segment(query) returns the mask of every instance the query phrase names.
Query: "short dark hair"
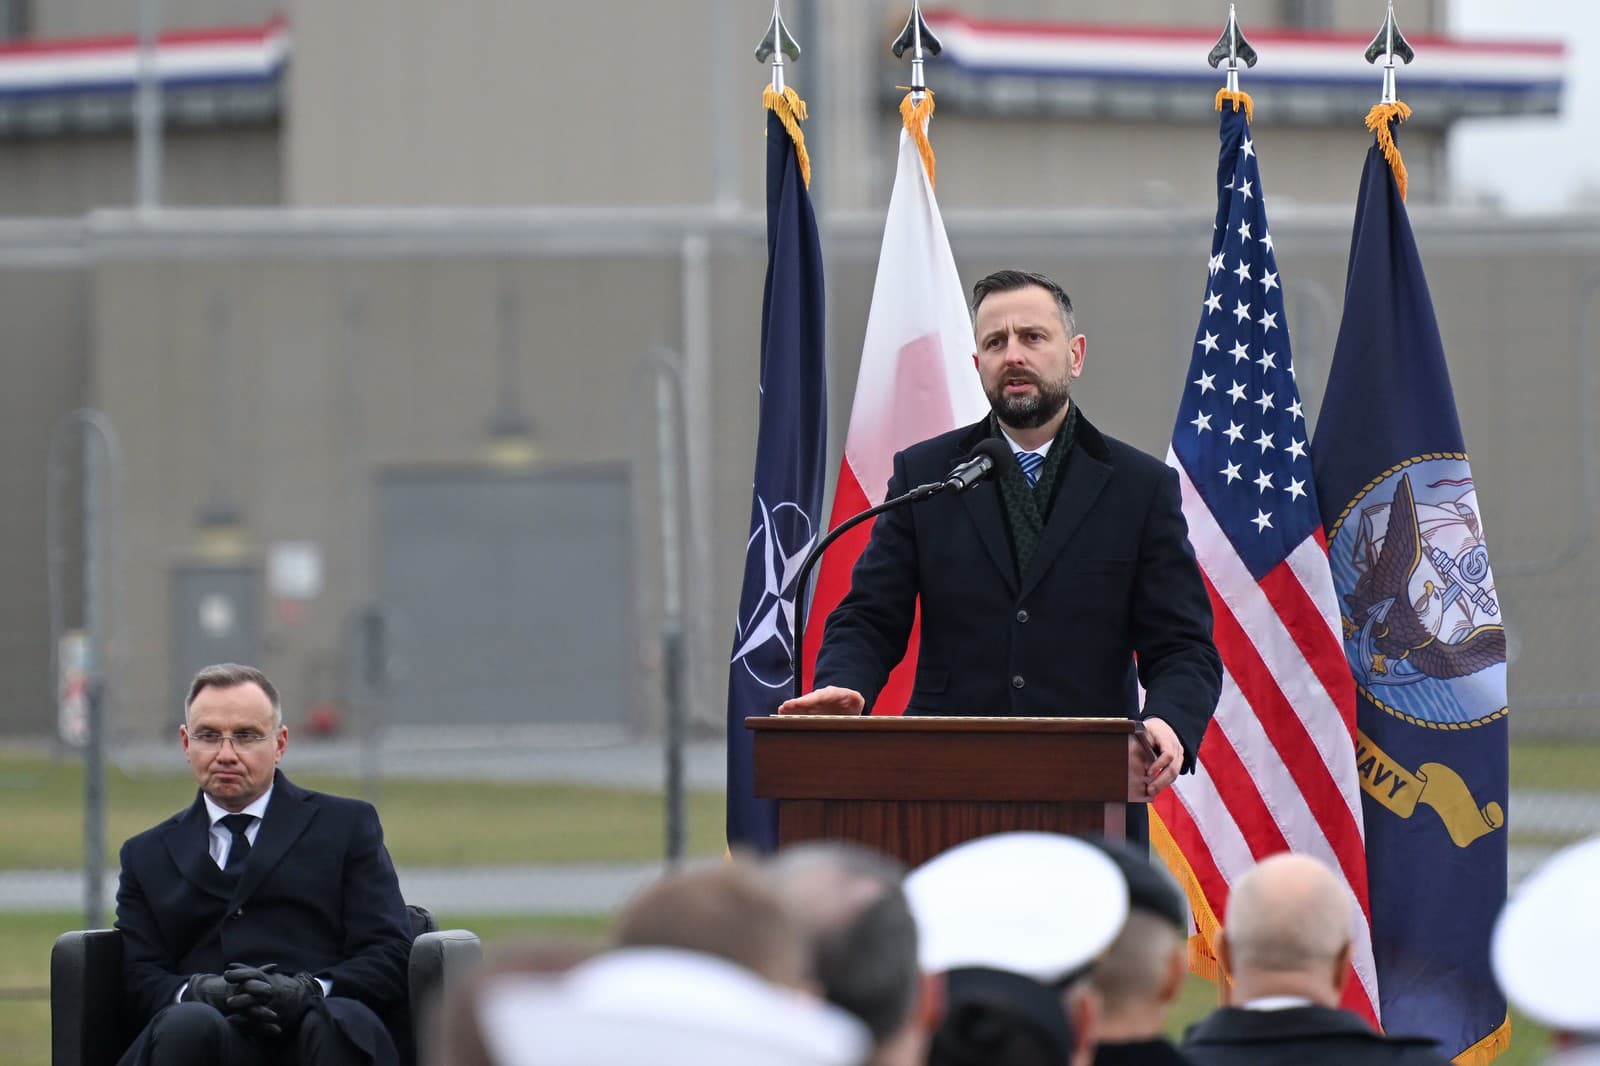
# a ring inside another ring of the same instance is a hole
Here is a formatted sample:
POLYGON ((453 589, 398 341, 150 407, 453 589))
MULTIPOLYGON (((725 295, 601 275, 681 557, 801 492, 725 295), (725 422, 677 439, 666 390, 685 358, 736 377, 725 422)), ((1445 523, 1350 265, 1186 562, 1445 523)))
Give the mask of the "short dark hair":
POLYGON ((1060 285, 1044 274, 1010 269, 1003 269, 987 275, 974 284, 970 312, 974 320, 981 304, 990 295, 1034 287, 1040 288, 1051 294, 1059 310, 1063 323, 1069 334, 1075 334, 1077 330, 1075 312, 1071 298, 1060 285))
POLYGON ((246 684, 255 684, 265 693, 273 707, 276 727, 282 727, 281 703, 278 690, 262 671, 255 667, 233 663, 220 663, 201 668, 192 679, 184 705, 185 716, 199 692, 208 687, 227 689, 246 684))
POLYGON ((912 1013, 918 981, 918 939, 915 921, 902 887, 903 869, 891 859, 857 845, 840 842, 798 845, 780 852, 772 867, 775 877, 811 929, 813 968, 827 1000, 862 1020, 879 1044, 901 1030, 912 1013), (852 882, 872 886, 876 894, 852 912, 824 913, 823 901, 801 879, 812 870, 842 885, 852 882))

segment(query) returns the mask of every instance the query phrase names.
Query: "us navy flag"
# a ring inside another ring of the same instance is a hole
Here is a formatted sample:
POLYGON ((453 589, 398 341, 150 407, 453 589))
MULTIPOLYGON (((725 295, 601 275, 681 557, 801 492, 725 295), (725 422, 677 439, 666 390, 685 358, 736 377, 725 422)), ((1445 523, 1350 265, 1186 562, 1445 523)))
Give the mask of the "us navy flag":
POLYGON ((826 443, 826 396, 823 268, 819 237, 804 175, 803 150, 780 119, 780 108, 803 118, 804 106, 790 89, 781 96, 769 92, 767 142, 767 229, 769 256, 763 305, 759 418, 751 518, 742 594, 729 674, 728 719, 727 843, 771 850, 776 847, 776 817, 772 802, 752 795, 752 737, 744 725, 745 717, 771 714, 791 692, 796 570, 821 533, 826 443))
POLYGON ((1372 927, 1383 1026, 1391 1033, 1433 1036, 1444 1054, 1487 1062, 1509 1041, 1505 1003, 1489 971, 1489 937, 1506 892, 1508 756, 1505 631, 1476 494, 1432 303, 1400 189, 1380 145, 1368 153, 1360 189, 1348 267, 1344 311, 1312 451, 1316 487, 1328 536, 1346 654, 1357 685, 1357 765, 1362 788, 1372 927))

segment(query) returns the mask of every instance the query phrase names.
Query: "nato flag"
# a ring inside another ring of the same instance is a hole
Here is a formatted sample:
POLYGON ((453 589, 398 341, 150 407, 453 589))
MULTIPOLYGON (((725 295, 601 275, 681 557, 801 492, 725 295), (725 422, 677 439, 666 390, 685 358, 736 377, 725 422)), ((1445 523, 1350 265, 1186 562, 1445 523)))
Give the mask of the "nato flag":
POLYGON ((826 401, 823 264, 816 222, 800 164, 799 149, 775 113, 769 110, 767 136, 767 227, 769 258, 763 304, 759 417, 750 526, 741 599, 729 673, 728 718, 727 843, 769 851, 776 847, 776 815, 772 802, 753 796, 752 734, 744 725, 745 718, 771 714, 791 692, 796 570, 819 535, 825 479, 826 401))
POLYGON ((1488 940, 1506 892, 1508 755, 1505 633, 1476 493, 1432 303, 1400 189, 1380 147, 1371 148, 1362 178, 1348 266, 1344 311, 1312 452, 1341 616, 1346 655, 1357 683, 1357 763, 1362 787, 1372 926, 1382 1025, 1390 1033, 1433 1036, 1445 1055, 1487 1062, 1508 1040, 1505 1003, 1490 973, 1488 940))

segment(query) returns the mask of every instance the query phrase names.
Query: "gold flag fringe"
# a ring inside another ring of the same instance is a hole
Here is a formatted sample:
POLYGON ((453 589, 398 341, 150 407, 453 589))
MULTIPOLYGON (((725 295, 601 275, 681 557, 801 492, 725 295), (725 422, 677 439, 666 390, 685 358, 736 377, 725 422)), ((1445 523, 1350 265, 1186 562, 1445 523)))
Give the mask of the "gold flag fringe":
POLYGON ((1218 90, 1215 100, 1215 110, 1221 111, 1225 102, 1232 102, 1235 111, 1243 109, 1248 123, 1253 123, 1253 100, 1248 93, 1241 91, 1232 91, 1225 88, 1218 90))
POLYGON ((1457 1066, 1485 1066, 1510 1048, 1512 1026, 1508 1015, 1506 1020, 1492 1032, 1482 1039, 1456 1056, 1452 1061, 1457 1066))
POLYGON ((1379 147, 1393 171, 1402 200, 1406 200, 1408 187, 1408 174, 1393 135, 1392 124, 1405 121, 1412 115, 1412 109, 1403 102, 1397 101, 1391 104, 1378 104, 1371 109, 1365 119, 1365 126, 1376 135, 1379 147))
POLYGON ((803 181, 808 189, 811 178, 811 166, 803 132, 798 124, 807 118, 806 104, 792 88, 786 86, 781 93, 769 85, 763 90, 763 105, 774 112, 795 144, 798 164, 803 181))
POLYGON ((922 100, 913 102, 914 93, 908 92, 900 106, 900 112, 905 128, 913 138, 921 156, 930 185, 935 185, 935 158, 927 133, 927 123, 935 109, 933 90, 924 89, 922 100))
POLYGON ((1160 817, 1152 806, 1149 811, 1150 846, 1179 883, 1189 900, 1197 931, 1188 941, 1188 957, 1190 970, 1198 976, 1215 983, 1224 977, 1214 949, 1220 936, 1221 927, 1192 870, 1160 817))

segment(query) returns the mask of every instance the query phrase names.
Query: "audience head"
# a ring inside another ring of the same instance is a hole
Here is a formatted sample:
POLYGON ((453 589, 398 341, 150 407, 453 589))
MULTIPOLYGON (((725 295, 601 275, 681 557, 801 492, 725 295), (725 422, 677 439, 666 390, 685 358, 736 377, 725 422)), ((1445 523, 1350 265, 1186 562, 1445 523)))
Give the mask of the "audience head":
POLYGON ((615 1066, 621 1062, 662 1066, 859 1066, 869 1054, 870 1038, 859 1021, 831 1005, 768 982, 724 958, 676 948, 622 948, 579 964, 563 975, 505 974, 484 981, 476 1000, 477 1019, 493 1066, 615 1066))
POLYGON ((942 1021, 932 1036, 927 1057, 928 1066, 1059 1066, 1063 1063, 1077 1063, 1078 1040, 1068 1018, 1062 988, 1021 975, 993 969, 972 967, 952 970, 945 975, 945 1001, 942 1021))
POLYGON ((1600 836, 1561 850, 1531 875, 1510 899, 1496 922, 1491 943, 1491 963, 1497 981, 1510 1002, 1533 1020, 1554 1030, 1559 1044, 1600 1044, 1600 912, 1591 903, 1600 882, 1600 836))
POLYGON ((1102 1004, 1101 1042, 1125 1042, 1155 1039, 1163 1033, 1168 1008, 1181 992, 1187 972, 1188 904, 1177 884, 1139 849, 1117 841, 1093 840, 1116 864, 1129 885, 1129 916, 1114 941, 1095 964, 1090 976, 1102 1004))
POLYGON ((1345 884, 1326 866, 1308 855, 1282 853, 1263 860, 1239 878, 1231 889, 1218 956, 1231 978, 1233 1002, 1242 1004, 1264 996, 1300 995, 1322 1006, 1337 1007, 1350 964, 1352 908, 1345 884))
POLYGON ((578 943, 555 941, 523 941, 492 952, 461 980, 452 982, 444 988, 441 1001, 433 1006, 433 1014, 421 1020, 432 1052, 421 1060, 441 1066, 496 1066, 486 1041, 478 1007, 484 987, 508 976, 559 975, 593 956, 593 948, 578 943))
POLYGON ((904 887, 918 924, 923 970, 947 974, 945 1018, 934 1038, 929 1062, 939 1066, 981 1061, 996 1066, 1025 1066, 1035 1061, 1080 1064, 1092 1061, 1099 1002, 1084 975, 1115 937, 1128 915, 1128 888, 1121 874, 1105 853, 1084 841, 1054 834, 1025 832, 999 834, 964 843, 941 854, 909 874, 904 887))
POLYGON ((645 889, 621 910, 614 925, 614 942, 621 947, 677 948, 724 958, 779 986, 814 990, 809 942, 797 917, 788 909, 766 872, 752 862, 738 857, 730 860, 709 862, 665 875, 645 889))
POLYGON ((880 1052, 879 1060, 922 1061, 915 1017, 919 984, 917 928, 902 888, 903 869, 894 861, 858 845, 834 842, 798 845, 781 851, 768 866, 778 891, 811 940, 813 973, 825 998, 865 1022, 880 1052))

